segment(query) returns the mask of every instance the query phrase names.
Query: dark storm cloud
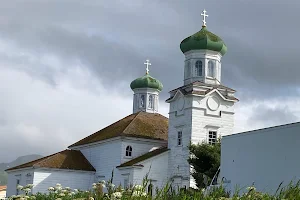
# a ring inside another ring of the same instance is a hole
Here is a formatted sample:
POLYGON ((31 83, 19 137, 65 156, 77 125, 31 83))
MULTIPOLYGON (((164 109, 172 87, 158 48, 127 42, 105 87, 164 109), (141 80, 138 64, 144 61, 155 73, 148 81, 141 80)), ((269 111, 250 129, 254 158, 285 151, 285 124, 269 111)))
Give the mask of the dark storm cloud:
POLYGON ((183 62, 184 58, 179 48, 179 41, 201 29, 201 22, 200 13, 204 8, 208 10, 209 17, 207 21, 209 29, 223 38, 228 47, 228 54, 223 57, 223 83, 242 92, 243 98, 248 99, 247 93, 256 98, 268 98, 284 93, 288 95, 298 95, 289 91, 298 87, 300 70, 297 57, 300 50, 300 42, 297 38, 300 31, 296 21, 300 16, 298 12, 300 6, 297 1, 256 1, 247 2, 243 1, 191 1, 185 2, 173 1, 157 1, 143 1, 126 3, 119 1, 109 1, 104 4, 92 1, 19 1, 18 8, 13 7, 17 2, 6 1, 0 10, 2 14, 2 27, 0 31, 1 37, 9 40, 38 53, 49 52, 68 60, 77 59, 88 67, 105 83, 118 84, 118 79, 122 79, 129 84, 132 79, 144 73, 143 61, 149 57, 153 63, 151 74, 161 80, 165 85, 164 97, 167 91, 182 84, 183 62), (109 81, 113 75, 115 81, 109 81), (272 91, 266 96, 265 91, 272 91))

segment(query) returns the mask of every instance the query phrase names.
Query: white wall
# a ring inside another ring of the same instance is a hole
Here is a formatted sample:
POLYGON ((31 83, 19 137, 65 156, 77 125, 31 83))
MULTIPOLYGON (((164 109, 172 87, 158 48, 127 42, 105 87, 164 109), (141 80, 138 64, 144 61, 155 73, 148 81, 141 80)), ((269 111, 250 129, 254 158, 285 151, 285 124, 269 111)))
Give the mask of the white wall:
MULTIPOLYGON (((17 179, 20 179, 20 185, 24 186, 28 184, 32 184, 34 176, 33 169, 23 169, 25 170, 8 171, 8 178, 7 189, 7 193, 6 193, 8 197, 14 195, 16 195, 17 191, 16 189, 17 183, 17 179), (30 173, 30 176, 27 176, 27 174, 29 175, 30 173)), ((22 194, 22 191, 19 191, 19 194, 22 194)))
POLYGON ((131 159, 146 153, 153 147, 159 147, 166 143, 165 141, 147 140, 132 138, 116 138, 112 140, 107 140, 107 142, 103 142, 95 145, 86 146, 79 149, 96 170, 96 177, 95 182, 103 180, 110 180, 112 173, 112 169, 114 172, 113 183, 116 185, 122 184, 123 186, 124 180, 124 176, 115 168, 122 163, 131 160, 131 159), (132 158, 126 158, 126 153, 125 155, 127 145, 131 145, 133 149, 133 154, 132 158))
POLYGON ((168 161, 167 163, 168 157, 168 151, 161 154, 151 158, 142 162, 139 163, 145 167, 139 168, 134 168, 133 171, 133 184, 142 184, 143 179, 149 171, 149 175, 148 179, 152 180, 153 187, 153 191, 154 193, 156 187, 160 188, 164 186, 167 183, 168 179, 168 161))
MULTIPOLYGON (((169 177, 171 178, 175 176, 181 177, 181 184, 183 188, 184 186, 191 187, 195 187, 195 183, 190 174, 190 166, 187 161, 189 155, 189 151, 188 147, 190 143, 200 143, 203 141, 208 141, 208 133, 210 130, 217 131, 218 137, 226 135, 232 134, 234 123, 234 103, 232 102, 224 101, 220 95, 216 91, 204 97, 194 96, 184 96, 180 94, 176 94, 176 100, 170 103, 169 123, 168 142, 168 148, 171 150, 169 154, 169 177), (215 98, 219 103, 219 107, 213 111, 208 108, 207 104, 208 98, 215 98), (182 130, 183 137, 181 146, 177 146, 177 132, 182 130), (178 109, 178 103, 180 98, 184 98, 184 106, 183 110, 178 109)), ((180 186, 179 180, 177 180, 180 186)))
POLYGON ((33 185, 34 183, 33 193, 35 193, 39 192, 44 193, 48 192, 48 189, 50 186, 55 187, 56 184, 59 183, 64 187, 69 187, 73 189, 87 190, 91 188, 94 181, 94 173, 92 172, 77 171, 73 170, 72 171, 66 170, 61 170, 41 169, 35 169, 34 174, 34 178, 33 185))
POLYGON ((281 182, 284 181, 284 185, 287 185, 293 179, 298 180, 300 177, 300 162, 299 158, 300 146, 300 123, 265 129, 244 133, 223 137, 222 141, 221 170, 220 178, 225 177, 226 179, 231 181, 231 189, 233 189, 236 184, 240 187, 246 187, 251 186, 253 182, 258 190, 272 193, 275 192, 281 182))
POLYGON ((142 155, 148 152, 154 147, 160 147, 164 145, 167 145, 167 142, 165 141, 152 140, 148 140, 136 138, 126 138, 122 139, 121 160, 121 164, 122 163, 126 162, 132 159, 142 155), (130 145, 132 148, 132 157, 126 157, 126 147, 130 145))
POLYGON ((115 167, 121 164, 121 147, 122 145, 120 140, 119 139, 117 140, 109 140, 106 142, 100 143, 96 145, 94 145, 83 147, 79 149, 82 153, 93 166, 96 170, 96 177, 95 182, 103 180, 109 180, 111 177, 113 169, 114 171, 114 181, 113 181, 115 185, 119 185, 121 180, 120 179, 120 175, 118 171, 115 167))

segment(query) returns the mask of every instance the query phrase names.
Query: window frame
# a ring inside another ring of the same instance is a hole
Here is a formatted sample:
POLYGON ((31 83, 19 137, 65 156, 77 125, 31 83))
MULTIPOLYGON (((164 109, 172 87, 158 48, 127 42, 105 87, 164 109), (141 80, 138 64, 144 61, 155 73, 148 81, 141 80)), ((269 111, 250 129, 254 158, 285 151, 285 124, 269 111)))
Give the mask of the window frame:
POLYGON ((183 144, 182 139, 183 133, 182 135, 182 130, 178 130, 180 131, 177 131, 177 146, 182 146, 182 142, 183 144))
POLYGON ((154 95, 152 94, 150 94, 148 98, 149 103, 148 104, 148 108, 153 109, 154 109, 154 95))
POLYGON ((215 68, 216 64, 214 60, 209 60, 208 63, 207 70, 208 68, 207 75, 207 76, 211 78, 215 78, 216 75, 215 74, 216 66, 215 68))
POLYGON ((208 133, 208 144, 213 145, 217 143, 218 135, 218 134, 217 130, 209 130, 208 133))
POLYGON ((192 70, 191 63, 189 60, 186 62, 185 75, 185 79, 191 78, 192 74, 192 70))
POLYGON ((195 63, 195 76, 201 77, 202 75, 203 77, 203 71, 202 73, 203 67, 203 62, 201 60, 197 60, 195 63))
POLYGON ((125 156, 128 157, 132 157, 133 149, 131 145, 127 145, 125 151, 125 156))
POLYGON ((139 104, 140 108, 145 108, 145 96, 146 95, 142 94, 140 96, 140 103, 139 104))

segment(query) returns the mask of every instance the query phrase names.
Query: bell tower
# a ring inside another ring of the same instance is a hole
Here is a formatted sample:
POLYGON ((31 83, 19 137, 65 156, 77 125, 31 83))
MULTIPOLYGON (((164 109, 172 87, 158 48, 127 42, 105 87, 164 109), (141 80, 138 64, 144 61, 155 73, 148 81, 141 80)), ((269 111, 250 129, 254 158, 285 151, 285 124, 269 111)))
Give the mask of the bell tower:
POLYGON ((152 113, 156 113, 158 112, 159 102, 159 93, 161 92, 163 87, 162 83, 158 80, 154 78, 149 75, 149 66, 151 66, 150 60, 146 60, 145 64, 146 66, 146 73, 143 77, 138 78, 131 82, 130 86, 134 93, 133 98, 133 113, 135 113, 141 111, 152 113))
POLYGON ((234 97, 235 90, 221 84, 221 58, 225 55, 227 48, 222 39, 208 30, 206 26, 206 18, 207 16, 205 9, 202 14, 203 18, 203 24, 201 30, 183 40, 179 46, 185 57, 183 86, 170 91, 170 97, 165 101, 170 104, 169 109, 169 128, 168 133, 169 163, 169 176, 173 181, 174 184, 180 187, 196 187, 195 182, 191 174, 192 169, 187 160, 189 157, 189 149, 188 147, 190 143, 196 143, 207 142, 211 144, 215 143, 220 136, 232 134, 234 123, 234 104, 239 100, 234 97))

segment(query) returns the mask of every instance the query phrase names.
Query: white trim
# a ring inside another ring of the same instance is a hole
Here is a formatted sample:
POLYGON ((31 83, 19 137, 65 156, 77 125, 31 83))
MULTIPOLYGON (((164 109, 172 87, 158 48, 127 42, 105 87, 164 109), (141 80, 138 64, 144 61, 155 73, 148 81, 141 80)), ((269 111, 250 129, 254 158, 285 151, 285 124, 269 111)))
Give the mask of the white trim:
POLYGON ((69 147, 69 149, 74 150, 79 150, 83 149, 88 148, 99 145, 100 144, 106 143, 110 143, 110 142, 119 140, 121 141, 128 140, 132 140, 146 142, 155 142, 163 144, 167 142, 167 140, 157 139, 150 139, 135 137, 130 137, 123 135, 124 136, 119 136, 103 140, 95 142, 82 145, 75 146, 73 147, 69 147))
POLYGON ((78 170, 66 169, 50 168, 43 167, 41 168, 35 168, 34 172, 38 172, 49 171, 53 171, 58 172, 56 171, 69 172, 84 173, 92 174, 96 174, 96 171, 90 171, 78 170))
POLYGON ((115 140, 119 140, 121 137, 122 136, 119 136, 115 137, 99 141, 91 143, 80 145, 72 147, 68 147, 69 149, 74 150, 78 150, 86 148, 89 148, 95 146, 99 144, 105 143, 109 143, 115 140))
POLYGON ((171 102, 176 99, 178 95, 185 96, 182 92, 178 89, 171 99, 165 102, 167 102, 167 103, 171 102))
MULTIPOLYGON (((134 164, 135 165, 130 166, 118 167, 118 169, 124 169, 137 168, 141 169, 144 167, 142 166, 137 166, 140 165, 144 165, 141 163, 144 163, 151 159, 156 158, 160 156, 164 155, 164 154, 169 152, 169 149, 167 150, 166 151, 159 154, 151 157, 139 162, 134 164)), ((147 153, 149 153, 148 151, 147 153)), ((140 156, 142 156, 141 154, 140 156)))
POLYGON ((22 168, 11 170, 6 171, 7 173, 11 173, 20 171, 31 170, 35 168, 33 167, 25 167, 27 168, 22 168))

